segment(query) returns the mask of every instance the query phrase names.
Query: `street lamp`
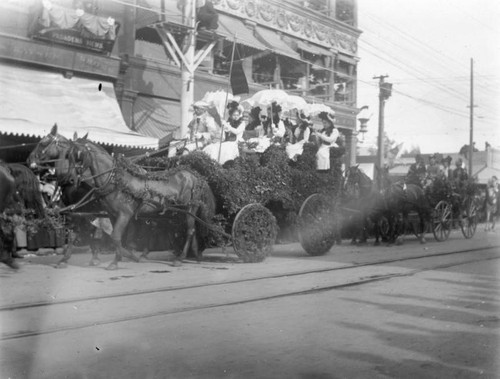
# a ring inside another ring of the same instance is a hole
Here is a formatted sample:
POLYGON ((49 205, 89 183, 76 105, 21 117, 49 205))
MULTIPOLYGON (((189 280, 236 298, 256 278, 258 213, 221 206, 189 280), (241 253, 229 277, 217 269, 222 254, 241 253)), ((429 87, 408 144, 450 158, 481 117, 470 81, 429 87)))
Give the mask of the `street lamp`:
POLYGON ((362 139, 364 142, 364 136, 367 131, 367 124, 370 119, 372 115, 372 113, 370 113, 369 108, 368 106, 363 106, 358 113, 357 117, 359 122, 360 122, 360 127, 358 132, 362 134, 362 139))

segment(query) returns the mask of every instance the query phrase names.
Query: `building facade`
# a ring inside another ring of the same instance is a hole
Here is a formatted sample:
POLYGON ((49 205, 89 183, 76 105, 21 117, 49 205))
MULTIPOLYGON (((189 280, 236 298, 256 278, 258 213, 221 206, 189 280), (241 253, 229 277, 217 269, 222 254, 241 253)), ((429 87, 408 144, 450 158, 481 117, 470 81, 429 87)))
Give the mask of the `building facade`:
MULTIPOLYGON (((173 49, 173 45, 185 47, 190 29, 182 11, 182 0, 88 0, 84 1, 64 0, 32 0, 20 3, 8 0, 0 4, 0 59, 4 62, 30 67, 42 68, 65 75, 112 83, 125 123, 132 131, 161 140, 173 136, 180 126, 181 90, 181 70, 178 56, 173 49), (87 24, 102 26, 89 34, 82 19, 82 9, 86 16, 94 16, 93 22, 87 24), (41 34, 39 25, 49 14, 52 28, 41 34), (77 25, 66 25, 62 20, 74 20, 80 14, 77 25), (99 36, 96 40, 81 38, 83 29, 83 36, 99 36), (80 34, 72 34, 69 29, 79 29, 80 34), (68 10, 61 19, 61 9, 68 10)), ((346 164, 353 163, 355 158, 356 102, 356 90, 357 42, 360 32, 357 28, 357 6, 355 0, 312 0, 308 1, 266 0, 211 0, 218 15, 218 28, 197 31, 195 52, 201 61, 194 74, 194 99, 200 99, 208 91, 228 89, 230 61, 234 51, 234 62, 240 62, 250 87, 250 94, 240 96, 244 98, 264 88, 280 88, 305 98, 309 102, 324 103, 335 109, 337 125, 346 138, 348 150, 346 164)))

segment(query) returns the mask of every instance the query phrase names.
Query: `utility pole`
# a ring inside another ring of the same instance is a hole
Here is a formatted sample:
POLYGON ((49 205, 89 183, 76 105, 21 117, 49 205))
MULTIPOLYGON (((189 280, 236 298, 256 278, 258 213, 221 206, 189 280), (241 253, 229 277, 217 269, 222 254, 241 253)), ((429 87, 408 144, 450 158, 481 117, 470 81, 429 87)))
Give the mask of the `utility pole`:
POLYGON ((194 62, 194 57, 196 42, 196 13, 195 0, 189 0, 184 2, 183 13, 183 18, 184 22, 187 27, 187 32, 183 50, 185 59, 182 59, 181 72, 181 115, 180 136, 183 137, 187 134, 187 126, 189 122, 189 113, 190 107, 194 100, 194 73, 195 69, 194 62))
POLYGON ((468 164, 468 174, 470 178, 472 178, 473 172, 473 149, 474 151, 473 144, 473 111, 474 107, 473 94, 473 60, 471 57, 470 64, 470 132, 469 141, 468 164))
POLYGON ((372 79, 379 79, 379 115, 377 154, 377 163, 378 171, 377 177, 378 189, 381 190, 383 185, 382 177, 384 166, 384 110, 385 102, 391 95, 392 87, 391 83, 384 82, 384 79, 389 75, 381 75, 372 79))

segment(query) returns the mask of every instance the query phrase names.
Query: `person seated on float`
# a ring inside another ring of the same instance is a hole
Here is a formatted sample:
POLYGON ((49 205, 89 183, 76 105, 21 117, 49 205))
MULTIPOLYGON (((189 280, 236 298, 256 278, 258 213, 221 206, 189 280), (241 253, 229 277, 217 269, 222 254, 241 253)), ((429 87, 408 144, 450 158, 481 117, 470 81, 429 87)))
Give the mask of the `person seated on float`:
POLYGON ((249 120, 245 127, 245 131, 243 137, 246 140, 263 136, 264 135, 264 131, 262 123, 263 119, 267 119, 267 117, 261 114, 261 107, 257 106, 251 109, 249 113, 249 120))
POLYGON ((448 155, 447 157, 442 159, 441 163, 442 167, 442 173, 443 177, 450 181, 452 180, 453 172, 451 168, 451 164, 452 160, 451 156, 448 155))
POLYGON ((426 175, 426 169, 423 158, 420 154, 416 154, 415 158, 415 162, 410 167, 405 180, 406 184, 414 184, 420 186, 422 186, 423 181, 426 175))
POLYGON ((237 101, 233 101, 227 105, 229 116, 227 121, 223 121, 222 125, 224 133, 223 142, 221 143, 211 143, 202 150, 212 158, 220 163, 221 165, 230 160, 233 160, 239 156, 238 142, 243 141, 243 134, 246 124, 243 120, 243 108, 237 101))
POLYGON ((461 191, 465 185, 465 184, 468 179, 467 171, 466 170, 463 166, 463 162, 461 158, 459 158, 455 163, 456 167, 453 171, 453 179, 452 179, 455 189, 461 192, 461 191))
POLYGON ((287 144, 286 151, 290 159, 295 160, 297 159, 297 156, 302 154, 303 150, 304 143, 308 142, 311 135, 311 129, 312 123, 310 120, 310 116, 306 116, 303 112, 298 112, 298 124, 293 131, 292 138, 292 142, 287 144))
POLYGON ((330 148, 339 148, 339 146, 336 142, 340 135, 339 130, 335 127, 334 122, 335 117, 333 112, 321 112, 318 117, 322 120, 323 128, 319 131, 313 131, 312 135, 316 137, 318 142, 320 146, 316 155, 317 161, 317 170, 323 171, 330 169, 330 148))
POLYGON ((429 164, 426 169, 427 174, 427 178, 431 181, 432 181, 436 178, 441 175, 441 169, 438 164, 437 161, 437 152, 429 157, 429 164))
POLYGON ((263 123, 264 131, 265 135, 272 139, 282 139, 284 136, 286 131, 284 123, 281 117, 282 107, 274 101, 269 108, 268 106, 267 113, 268 113, 267 118, 263 123))
POLYGON ((203 148, 210 143, 219 142, 221 137, 220 136, 221 132, 214 118, 209 114, 208 109, 209 106, 206 102, 198 101, 193 104, 193 109, 194 113, 192 121, 188 125, 189 132, 188 143, 184 148, 190 151, 203 148))

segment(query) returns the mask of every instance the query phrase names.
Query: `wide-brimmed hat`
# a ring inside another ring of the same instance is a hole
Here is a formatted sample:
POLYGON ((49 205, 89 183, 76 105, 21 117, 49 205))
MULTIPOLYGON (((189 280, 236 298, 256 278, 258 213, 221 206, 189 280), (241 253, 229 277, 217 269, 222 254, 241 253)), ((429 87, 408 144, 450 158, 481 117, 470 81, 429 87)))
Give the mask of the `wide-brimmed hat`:
POLYGON ((252 108, 249 113, 253 118, 258 118, 262 110, 259 106, 256 106, 252 108))
POLYGON ((442 163, 447 162, 449 163, 447 164, 450 164, 452 160, 452 157, 448 155, 447 157, 442 159, 442 163))
POLYGON ((328 112, 324 111, 322 112, 320 112, 318 116, 321 120, 331 121, 333 123, 335 120, 335 112, 333 111, 328 112))
POLYGON ((232 102, 228 103, 227 108, 229 112, 229 114, 231 114, 235 111, 239 111, 241 115, 243 115, 244 109, 242 105, 241 105, 236 101, 230 101, 232 102))
POLYGON ((209 108, 209 104, 205 102, 200 100, 201 101, 196 101, 196 102, 192 104, 193 108, 205 109, 205 110, 209 108))
POLYGON ((270 108, 273 112, 278 113, 282 111, 282 107, 277 102, 273 102, 268 108, 269 110, 270 108))

